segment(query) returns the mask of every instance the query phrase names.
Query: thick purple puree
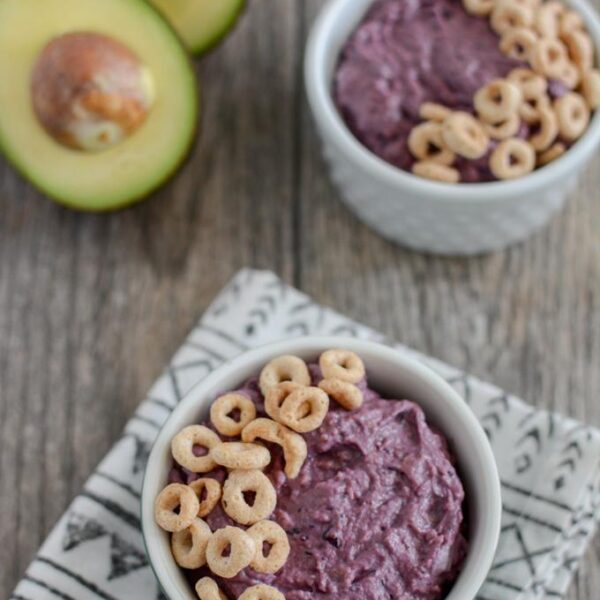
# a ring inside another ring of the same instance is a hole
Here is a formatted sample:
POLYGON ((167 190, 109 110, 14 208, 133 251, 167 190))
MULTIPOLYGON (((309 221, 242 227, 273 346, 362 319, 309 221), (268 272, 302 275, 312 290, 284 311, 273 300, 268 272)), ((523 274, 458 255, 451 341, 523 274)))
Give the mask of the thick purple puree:
MULTIPOLYGON (((520 63, 503 55, 499 48, 499 39, 490 26, 488 20, 468 15, 459 0, 377 0, 343 48, 335 77, 334 92, 336 104, 352 132, 367 148, 386 161, 408 171, 414 162, 407 147, 408 136, 413 126, 420 122, 419 107, 425 102, 437 102, 454 109, 471 111, 475 92, 484 84, 496 78, 505 76, 520 63)), ((457 165, 463 181, 485 181, 493 178, 485 160, 472 162, 462 161, 457 165)))
MULTIPOLYGON (((322 427, 305 436, 308 447, 308 457, 297 479, 288 480, 282 472, 282 456, 277 446, 271 448, 273 459, 266 471, 277 491, 277 508, 272 517, 286 530, 292 548, 285 567, 274 575, 259 574, 249 568, 230 580, 219 579, 219 586, 231 597, 237 597, 247 586, 262 582, 282 590, 288 600, 329 599, 357 599, 434 600, 443 598, 460 571, 467 547, 463 510, 464 491, 444 438, 427 425, 423 411, 414 402, 384 400, 363 382, 365 401, 360 409, 348 413, 333 403, 322 427)), ((213 530, 233 523, 218 506, 206 519, 213 530)), ((262 414, 263 402, 254 380, 241 389, 252 398, 262 414)), ((201 570, 190 574, 191 583, 209 572, 201 570)), ((170 480, 182 480, 182 473, 174 468, 170 480)), ((316 382, 321 378, 316 367, 311 366, 316 382)))

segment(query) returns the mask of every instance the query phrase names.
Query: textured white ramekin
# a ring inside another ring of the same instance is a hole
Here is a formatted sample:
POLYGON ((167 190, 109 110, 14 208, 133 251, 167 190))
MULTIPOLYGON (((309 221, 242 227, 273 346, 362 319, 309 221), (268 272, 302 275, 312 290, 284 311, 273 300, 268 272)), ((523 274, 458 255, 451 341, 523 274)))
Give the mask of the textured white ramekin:
MULTIPOLYGON (((600 110, 596 112, 586 133, 563 157, 523 178, 514 181, 453 185, 434 182, 416 177, 381 160, 360 143, 348 129, 335 106, 331 94, 332 80, 341 48, 373 0, 329 0, 313 27, 308 41, 305 58, 305 81, 310 106, 323 142, 324 153, 330 166, 332 177, 347 204, 360 218, 386 238, 418 250, 441 254, 470 255, 496 250, 523 239, 545 224, 562 206, 568 194, 576 184, 578 176, 597 150, 600 140, 600 110)), ((565 0, 581 13, 596 44, 600 49, 600 19, 587 0, 565 0)))
POLYGON ((391 398, 407 398, 418 402, 427 415, 428 422, 445 434, 456 458, 460 475, 466 492, 469 550, 461 573, 445 600, 472 600, 483 583, 492 562, 498 541, 502 511, 500 482, 493 454, 482 428, 465 402, 448 383, 423 364, 381 344, 349 338, 329 337, 304 337, 267 345, 244 353, 215 371, 189 392, 172 413, 159 434, 150 455, 145 474, 141 506, 143 534, 150 562, 160 584, 169 600, 194 600, 195 596, 172 556, 168 536, 154 521, 154 500, 166 483, 171 465, 170 440, 183 427, 207 417, 210 405, 218 394, 234 389, 250 377, 257 374, 269 360, 283 354, 293 354, 312 361, 327 348, 340 347, 354 351, 362 357, 367 368, 370 386, 391 398))

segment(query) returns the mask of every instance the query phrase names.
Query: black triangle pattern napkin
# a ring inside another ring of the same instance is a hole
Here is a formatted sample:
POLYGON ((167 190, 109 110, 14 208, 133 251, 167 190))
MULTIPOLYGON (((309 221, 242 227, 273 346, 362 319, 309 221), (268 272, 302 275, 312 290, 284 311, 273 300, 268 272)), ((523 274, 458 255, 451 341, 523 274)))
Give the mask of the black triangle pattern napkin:
MULTIPOLYGON (((121 436, 52 531, 12 595, 12 600, 62 599, 67 600, 146 600, 163 598, 146 558, 140 528, 139 503, 144 466, 158 429, 188 390, 216 367, 246 349, 278 339, 309 334, 353 336, 384 341, 383 336, 313 302, 309 297, 286 285, 271 272, 243 270, 222 291, 198 323, 126 427, 121 436)), ((502 480, 504 508, 501 540, 495 562, 478 600, 530 600, 546 598, 562 598, 600 518, 600 431, 561 416, 536 409, 494 387, 431 358, 420 355, 403 346, 395 345, 399 351, 412 355, 438 371, 463 396, 486 430, 496 457, 502 480)))

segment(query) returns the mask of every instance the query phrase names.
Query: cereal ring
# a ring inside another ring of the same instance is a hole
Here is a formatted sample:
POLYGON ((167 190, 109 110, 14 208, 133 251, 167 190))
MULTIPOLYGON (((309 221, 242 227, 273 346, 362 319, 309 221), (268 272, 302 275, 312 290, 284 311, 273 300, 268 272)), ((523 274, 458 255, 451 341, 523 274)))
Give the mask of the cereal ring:
POLYGON ((210 478, 200 478, 188 484, 197 496, 200 502, 199 506, 198 515, 200 517, 204 517, 211 513, 221 497, 221 484, 216 479, 210 478))
POLYGON ((600 71, 596 70, 593 70, 585 73, 582 79, 582 93, 590 109, 594 110, 600 107, 600 71))
POLYGON ((536 119, 531 123, 537 126, 538 130, 534 135, 530 137, 529 142, 537 152, 541 152, 547 150, 555 140, 558 134, 558 120, 554 111, 549 107, 543 107, 538 110, 536 119))
POLYGON ((239 596, 238 600, 286 600, 284 595, 280 591, 266 584, 258 584, 248 588, 239 596))
POLYGON ((524 121, 528 123, 536 121, 539 110, 543 108, 550 108, 551 106, 550 98, 545 94, 541 94, 538 96, 533 96, 526 98, 519 109, 519 115, 524 121))
POLYGON ((485 16, 489 15, 492 11, 495 4, 495 0, 463 0, 463 5, 467 13, 477 16, 485 16))
POLYGON ((516 138, 501 141, 491 154, 489 166, 492 172, 497 179, 503 180, 521 177, 532 171, 535 166, 535 153, 532 146, 526 141, 516 138))
POLYGON ((224 442, 212 448, 210 452, 213 459, 216 463, 229 469, 251 470, 264 468, 268 465, 271 459, 269 451, 263 446, 255 444, 240 442, 224 442))
POLYGON ((155 519, 157 524, 166 531, 172 532, 176 532, 184 530, 192 524, 198 513, 199 505, 199 501, 193 490, 189 487, 182 484, 174 483, 168 485, 160 492, 155 501, 155 519))
POLYGON ((534 71, 549 78, 559 79, 563 76, 569 62, 567 47, 560 40, 551 38, 541 38, 536 43, 531 52, 530 61, 534 71))
POLYGON ((203 577, 195 584, 195 590, 199 600, 228 600, 224 593, 219 588, 216 582, 209 577, 203 577))
POLYGON ((289 355, 285 355, 276 358, 272 360, 262 369, 259 380, 259 386, 263 395, 266 396, 268 389, 284 381, 292 381, 300 385, 307 386, 311 384, 311 377, 308 368, 303 360, 295 356, 289 355))
POLYGON ((283 382, 269 389, 265 397, 265 410, 270 417, 275 420, 279 420, 279 412, 281 405, 288 395, 297 389, 303 387, 293 382, 283 382))
POLYGON ((565 7, 559 2, 554 0, 544 3, 534 12, 534 25, 540 35, 546 38, 554 38, 558 37, 561 17, 565 10, 565 7))
POLYGON ((560 37, 564 37, 565 35, 574 31, 585 31, 585 24, 582 17, 577 11, 571 10, 566 10, 560 15, 559 24, 559 33, 560 37))
POLYGON ((539 167, 546 165, 560 157, 560 156, 566 152, 566 147, 563 143, 557 142, 544 152, 539 154, 538 158, 537 163, 539 167))
POLYGON ((219 436, 213 431, 202 425, 191 425, 181 430, 171 441, 171 447, 172 455, 176 462, 183 467, 195 473, 205 473, 214 469, 216 464, 209 454, 197 457, 194 453, 194 446, 201 446, 210 449, 221 442, 219 436))
POLYGON ((446 183, 458 183, 460 179, 460 174, 458 170, 454 168, 430 161, 420 161, 413 164, 412 169, 413 174, 423 178, 446 183))
POLYGON ((287 560, 290 552, 290 546, 287 534, 280 525, 273 521, 268 520, 264 520, 255 524, 247 530, 247 534, 253 539, 256 549, 256 553, 250 565, 256 571, 260 573, 274 573, 283 567, 287 560), (265 541, 270 547, 265 556, 263 549, 265 541))
POLYGON ((365 369, 364 364, 361 358, 353 352, 342 349, 331 349, 322 353, 319 359, 319 364, 323 378, 329 378, 336 377, 355 384, 362 380, 365 376, 365 369))
POLYGON ((329 399, 326 393, 318 387, 305 387, 294 391, 285 399, 279 411, 280 421, 289 428, 299 433, 307 433, 315 430, 321 426, 327 414, 329 406, 329 399))
POLYGON ((324 391, 344 408, 349 411, 357 409, 362 406, 364 399, 362 391, 355 385, 338 378, 323 379, 318 386, 324 391))
POLYGON ((445 165, 451 165, 457 156, 445 146, 442 135, 442 124, 433 122, 425 122, 413 127, 409 135, 408 142, 408 146, 410 151, 415 158, 425 161, 425 160, 445 165))
POLYGON ((578 69, 582 72, 586 72, 592 69, 594 65, 594 48, 593 43, 589 35, 585 31, 577 30, 573 30, 566 33, 562 38, 568 50, 571 59, 578 69))
POLYGON ((431 102, 424 102, 419 109, 419 116, 424 120, 442 123, 446 117, 450 115, 452 111, 448 108, 440 104, 431 102))
POLYGON ((521 90, 524 99, 528 99, 533 97, 537 97, 547 92, 547 80, 530 69, 524 68, 517 68, 512 70, 508 76, 508 80, 518 86, 521 90))
POLYGON ((520 117, 518 113, 513 113, 508 119, 496 124, 490 124, 484 123, 485 129, 490 138, 497 140, 503 140, 515 136, 519 131, 521 123, 520 117))
POLYGON ((256 408, 253 402, 248 397, 241 393, 229 393, 219 397, 212 405, 210 411, 211 422, 217 431, 222 435, 232 437, 238 436, 242 430, 248 423, 256 418, 256 408), (230 414, 235 411, 239 411, 239 419, 234 419, 230 414))
POLYGON ((269 419, 263 418, 259 418, 249 424, 242 432, 242 440, 245 442, 252 442, 258 439, 277 444, 281 446, 283 450, 285 465, 284 472, 288 478, 293 479, 297 477, 307 457, 307 446, 305 441, 302 436, 292 431, 283 425, 269 419))
POLYGON ((478 90, 474 97, 474 106, 482 120, 492 124, 501 122, 509 118, 516 113, 523 99, 522 93, 519 87, 515 84, 503 79, 495 79, 478 90))
POLYGON ((200 518, 196 518, 191 525, 181 531, 173 533, 171 540, 171 547, 173 556, 177 564, 181 567, 187 569, 196 569, 202 567, 206 562, 206 549, 208 542, 212 535, 211 529, 205 521, 200 518))
POLYGON ((581 77, 579 69, 571 62, 567 62, 564 66, 560 76, 557 78, 565 84, 567 88, 572 89, 576 88, 578 86, 581 77))
POLYGON ((590 111, 583 97, 577 93, 571 92, 554 101, 554 107, 558 120, 559 131, 562 138, 571 141, 578 139, 587 128, 590 118, 590 111))
POLYGON ((489 137, 480 123, 470 113, 460 112, 453 112, 445 121, 443 127, 443 137, 448 147, 459 155, 471 159, 481 158, 487 151, 489 141, 489 137))
POLYGON ((206 557, 209 568, 215 574, 223 578, 233 578, 242 570, 250 564, 256 552, 256 548, 253 540, 245 531, 239 528, 230 526, 227 526, 214 532, 208 543, 206 551, 206 557))
POLYGON ((276 492, 270 480, 260 470, 233 470, 229 475, 223 486, 222 506, 228 516, 238 523, 245 525, 251 525, 270 516, 275 509, 277 500, 276 492), (243 494, 253 492, 255 495, 254 502, 250 505, 243 494))
POLYGON ((541 3, 542 0, 513 0, 518 4, 527 7, 533 10, 538 8, 541 3))
POLYGON ((503 53, 512 58, 523 61, 528 61, 531 53, 537 41, 537 36, 531 29, 522 28, 511 28, 506 30, 502 35, 500 43, 500 48, 503 53))
POLYGON ((533 22, 533 10, 528 6, 518 3, 513 0, 502 0, 495 4, 491 14, 490 21, 491 27, 500 35, 510 29, 519 28, 527 28, 531 26, 533 22))

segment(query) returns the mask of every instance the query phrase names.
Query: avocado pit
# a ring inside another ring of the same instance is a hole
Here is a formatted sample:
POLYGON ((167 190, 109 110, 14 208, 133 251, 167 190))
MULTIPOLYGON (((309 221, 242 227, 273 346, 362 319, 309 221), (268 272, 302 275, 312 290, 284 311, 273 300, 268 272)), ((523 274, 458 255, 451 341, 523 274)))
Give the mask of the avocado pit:
POLYGON ((136 131, 145 121, 153 102, 153 83, 150 71, 129 48, 113 38, 105 35, 89 32, 75 32, 62 35, 50 41, 41 52, 32 72, 31 89, 32 105, 37 118, 46 131, 58 142, 73 149, 90 152, 102 151, 116 145, 136 131))

